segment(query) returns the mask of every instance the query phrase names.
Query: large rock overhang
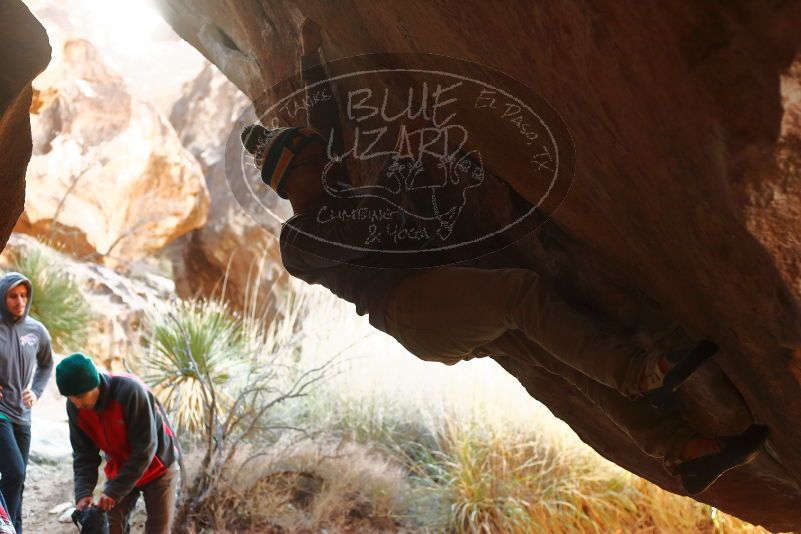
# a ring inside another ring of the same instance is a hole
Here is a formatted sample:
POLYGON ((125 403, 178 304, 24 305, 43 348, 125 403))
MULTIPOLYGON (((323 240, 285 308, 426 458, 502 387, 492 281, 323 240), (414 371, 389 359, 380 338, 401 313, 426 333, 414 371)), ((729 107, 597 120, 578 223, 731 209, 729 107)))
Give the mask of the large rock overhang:
POLYGON ((14 225, 22 212, 25 199, 25 172, 31 156, 32 147, 29 108, 31 104, 32 94, 31 82, 50 62, 51 50, 45 30, 24 4, 18 0, 4 0, 0 5, 0 197, 2 204, 0 211, 0 251, 6 243, 14 225))
MULTIPOLYGON (((724 348, 713 365, 684 388, 689 419, 703 432, 717 435, 740 432, 751 419, 770 425, 772 434, 767 451, 751 465, 726 476, 698 499, 775 531, 801 529, 801 424, 801 311, 801 243, 799 153, 798 87, 801 7, 800 1, 651 3, 424 2, 369 4, 356 1, 251 1, 159 0, 164 16, 184 39, 200 50, 263 109, 262 91, 293 73, 297 61, 298 23, 308 15, 324 28, 324 55, 329 60, 370 53, 421 52, 465 59, 502 71, 543 95, 564 119, 575 144, 577 170, 568 196, 535 240, 525 240, 482 262, 487 267, 512 265, 532 268, 599 315, 648 335, 677 323, 694 337, 709 336, 724 348)), ((673 492, 681 492, 676 480, 634 446, 628 436, 571 385, 537 367, 506 364, 512 374, 604 456, 673 492)), ((515 169, 498 160, 488 163, 500 180, 514 181, 515 169)))

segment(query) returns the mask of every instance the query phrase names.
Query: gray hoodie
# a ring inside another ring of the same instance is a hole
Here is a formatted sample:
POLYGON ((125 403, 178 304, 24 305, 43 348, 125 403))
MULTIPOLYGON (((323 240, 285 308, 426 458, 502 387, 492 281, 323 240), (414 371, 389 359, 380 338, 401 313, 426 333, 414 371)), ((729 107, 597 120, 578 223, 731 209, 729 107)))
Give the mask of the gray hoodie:
POLYGON ((31 425, 30 410, 22 403, 22 392, 29 387, 40 397, 50 377, 53 367, 50 336, 43 324, 27 315, 34 297, 30 281, 20 273, 10 272, 0 279, 0 363, 0 384, 3 388, 0 403, 0 412, 16 424, 31 425), (29 298, 23 316, 15 321, 8 310, 6 303, 6 293, 21 283, 27 285, 29 298))

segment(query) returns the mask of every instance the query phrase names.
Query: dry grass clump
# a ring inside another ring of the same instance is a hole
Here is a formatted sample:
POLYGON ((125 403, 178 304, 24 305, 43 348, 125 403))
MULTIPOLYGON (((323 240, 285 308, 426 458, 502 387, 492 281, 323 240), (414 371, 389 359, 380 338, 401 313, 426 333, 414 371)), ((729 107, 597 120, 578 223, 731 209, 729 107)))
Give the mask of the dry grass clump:
POLYGON ((293 534, 327 531, 331 533, 348 532, 370 533, 406 531, 397 519, 402 514, 409 489, 405 471, 398 462, 361 444, 325 439, 305 440, 279 443, 240 462, 236 472, 229 475, 225 488, 215 503, 213 524, 231 531, 271 532, 293 534))
POLYGON ((538 435, 530 430, 468 421, 446 420, 440 435, 441 451, 431 456, 431 463, 416 466, 425 483, 422 491, 435 493, 449 503, 447 516, 432 530, 471 534, 510 533, 619 533, 650 534, 673 533, 765 533, 769 532, 719 512, 710 506, 668 492, 607 462, 581 443, 559 437, 538 435))
POLYGON ((328 438, 291 440, 286 436, 268 448, 252 446, 237 455, 205 522, 217 532, 302 533, 348 533, 411 532, 469 534, 590 534, 723 534, 734 533, 767 534, 766 530, 751 525, 688 498, 674 495, 606 461, 560 426, 535 417, 515 423, 499 415, 491 416, 485 410, 420 413, 410 427, 411 412, 400 406, 379 408, 380 399, 364 399, 363 403, 342 403, 337 400, 337 416, 323 419, 328 438))
POLYGON ((243 376, 209 364, 209 353, 226 353, 224 349, 206 350, 223 337, 209 327, 200 328, 204 335, 194 335, 194 322, 173 314, 180 336, 165 336, 172 348, 160 354, 176 354, 165 368, 197 381, 215 398, 233 387, 236 410, 210 402, 201 439, 189 441, 201 459, 188 472, 192 481, 183 516, 186 532, 320 534, 398 532, 473 534, 594 534, 767 533, 698 502, 671 494, 603 459, 526 393, 516 381, 491 362, 472 361, 449 368, 447 376, 435 377, 442 369, 416 360, 407 354, 397 354, 377 336, 364 337, 324 305, 294 306, 265 332, 257 328, 244 332, 246 362, 262 375, 243 376), (341 354, 344 364, 331 373, 304 382, 310 387, 285 389, 316 369, 327 369, 330 355, 341 354), (230 421, 251 421, 243 430, 230 421), (243 397, 239 391, 268 395, 243 397))

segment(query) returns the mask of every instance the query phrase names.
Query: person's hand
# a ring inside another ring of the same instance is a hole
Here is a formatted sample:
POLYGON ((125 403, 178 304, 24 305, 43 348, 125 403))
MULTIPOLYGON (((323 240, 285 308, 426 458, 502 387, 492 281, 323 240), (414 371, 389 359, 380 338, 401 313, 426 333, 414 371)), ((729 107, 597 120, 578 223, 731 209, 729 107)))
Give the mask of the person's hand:
POLYGON ((76 502, 75 508, 79 510, 83 510, 90 506, 92 503, 92 496, 87 496, 80 499, 76 502))
POLYGON ((36 394, 30 389, 25 389, 22 394, 22 400, 24 404, 27 408, 30 408, 37 402, 38 398, 36 394))
POLYGON ((322 44, 322 40, 321 27, 313 20, 307 17, 302 23, 300 28, 301 36, 302 53, 305 55, 316 52, 322 44))
POLYGON ((99 499, 98 503, 98 507, 99 507, 105 511, 109 511, 116 505, 116 501, 112 498, 106 495, 107 494, 102 494, 99 499))

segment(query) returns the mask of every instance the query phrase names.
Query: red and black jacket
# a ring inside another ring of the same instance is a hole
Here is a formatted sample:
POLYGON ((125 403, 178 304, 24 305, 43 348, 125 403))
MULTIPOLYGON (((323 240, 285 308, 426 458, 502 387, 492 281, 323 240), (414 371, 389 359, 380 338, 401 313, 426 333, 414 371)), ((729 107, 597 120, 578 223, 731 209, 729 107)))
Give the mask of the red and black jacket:
POLYGON ((162 408, 148 388, 137 378, 130 375, 116 375, 100 373, 100 393, 94 409, 78 409, 68 400, 67 408, 73 457, 74 483, 76 500, 92 495, 98 479, 98 468, 101 462, 100 451, 105 453, 106 460, 105 473, 108 480, 103 492, 118 502, 136 487, 142 486, 164 474, 177 458, 178 454, 174 435, 162 408))

